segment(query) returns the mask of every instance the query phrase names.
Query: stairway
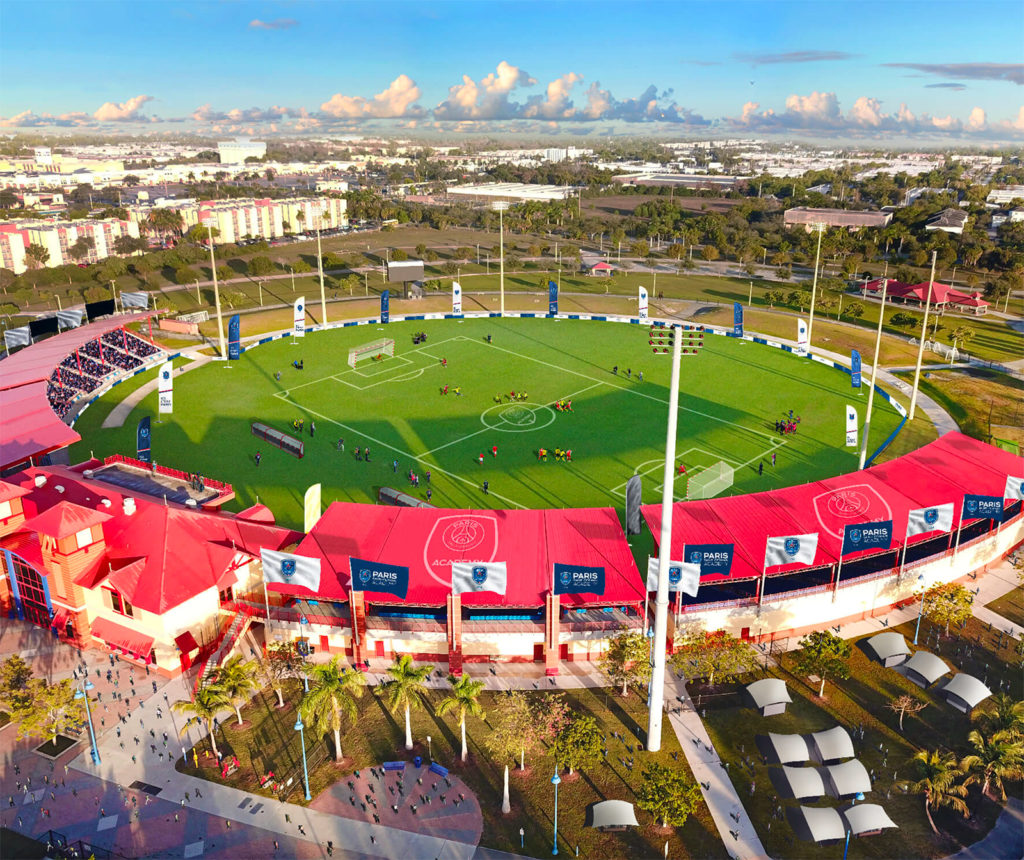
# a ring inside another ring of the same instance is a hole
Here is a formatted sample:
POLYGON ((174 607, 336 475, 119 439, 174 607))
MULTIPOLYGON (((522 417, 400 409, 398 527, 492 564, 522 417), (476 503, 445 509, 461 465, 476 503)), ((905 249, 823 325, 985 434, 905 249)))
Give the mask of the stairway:
POLYGON ((213 653, 206 659, 197 675, 195 690, 197 690, 213 675, 224 660, 231 652, 240 639, 245 635, 248 630, 252 620, 250 616, 241 613, 234 616, 213 653))

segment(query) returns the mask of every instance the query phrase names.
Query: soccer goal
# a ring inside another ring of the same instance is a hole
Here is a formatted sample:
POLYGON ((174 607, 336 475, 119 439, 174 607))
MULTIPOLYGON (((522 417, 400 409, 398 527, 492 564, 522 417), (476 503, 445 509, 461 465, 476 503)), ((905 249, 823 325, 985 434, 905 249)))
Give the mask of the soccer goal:
POLYGON ((724 461, 719 461, 706 469, 693 475, 688 481, 687 494, 689 499, 707 499, 716 496, 734 485, 734 468, 724 461))
POLYGON ((350 367, 355 368, 359 362, 366 359, 375 360, 385 356, 390 357, 394 357, 395 341, 392 339, 383 339, 374 342, 358 346, 350 349, 348 356, 348 363, 350 367))

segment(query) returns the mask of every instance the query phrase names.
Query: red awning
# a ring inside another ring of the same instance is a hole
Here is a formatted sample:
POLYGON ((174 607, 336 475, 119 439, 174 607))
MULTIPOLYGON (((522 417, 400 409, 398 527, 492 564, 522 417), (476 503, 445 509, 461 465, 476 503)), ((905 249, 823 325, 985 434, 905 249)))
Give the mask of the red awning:
POLYGON ((51 620, 51 627, 55 628, 59 631, 63 631, 69 618, 69 614, 67 610, 62 608, 57 608, 53 617, 51 620))
POLYGON ((95 619, 92 623, 92 636, 102 640, 111 647, 119 648, 143 659, 148 659, 155 639, 140 632, 102 617, 95 619))
POLYGON ((191 632, 187 630, 175 637, 175 644, 184 655, 200 648, 191 632))

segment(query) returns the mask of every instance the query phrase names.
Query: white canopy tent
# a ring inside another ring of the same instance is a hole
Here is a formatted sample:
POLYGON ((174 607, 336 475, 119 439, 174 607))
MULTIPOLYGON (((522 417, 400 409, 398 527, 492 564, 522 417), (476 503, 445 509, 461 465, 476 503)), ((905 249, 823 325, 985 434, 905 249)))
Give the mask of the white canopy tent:
POLYGON ((767 737, 768 744, 776 762, 781 764, 802 763, 811 760, 807 742, 801 735, 791 734, 769 733, 767 737))
POLYGON ((899 827, 890 818, 880 805, 864 803, 866 804, 855 804, 842 812, 842 816, 848 828, 854 836, 861 836, 877 834, 884 829, 899 827))
POLYGON ((811 807, 801 806, 796 809, 787 809, 787 819, 798 837, 805 841, 822 842, 832 840, 841 840, 846 836, 846 830, 842 817, 835 809, 828 807, 811 807))
POLYGON ((885 667, 891 667, 902 663, 910 656, 911 652, 903 636, 893 631, 879 633, 867 640, 865 644, 874 654, 877 660, 885 667))
POLYGON ((942 687, 941 692, 952 706, 963 712, 968 713, 981 702, 992 695, 991 691, 982 681, 971 675, 964 673, 957 673, 942 687))
POLYGON ((777 678, 765 678, 747 685, 746 690, 753 701, 755 707, 761 711, 763 716, 767 716, 784 713, 787 704, 792 702, 784 681, 777 678))
POLYGON ((944 675, 950 671, 950 667, 940 658, 930 652, 918 650, 911 658, 901 665, 901 671, 914 683, 923 688, 927 688, 944 675))
POLYGON ((622 800, 607 800, 590 805, 587 810, 586 821, 586 826, 599 828, 639 826, 634 810, 633 804, 622 800))
POLYGON ((853 796, 859 793, 871 792, 871 783, 869 775, 864 765, 858 759, 853 759, 840 764, 830 765, 825 768, 825 781, 828 792, 832 797, 839 798, 853 796))
POLYGON ((781 776, 780 784, 776 786, 783 793, 788 794, 790 798, 800 800, 808 800, 821 798, 825 793, 825 787, 820 771, 813 767, 800 767, 784 766, 775 772, 781 776))
POLYGON ((845 728, 837 725, 831 729, 814 733, 810 736, 813 755, 816 761, 826 764, 853 757, 855 753, 851 737, 845 728))

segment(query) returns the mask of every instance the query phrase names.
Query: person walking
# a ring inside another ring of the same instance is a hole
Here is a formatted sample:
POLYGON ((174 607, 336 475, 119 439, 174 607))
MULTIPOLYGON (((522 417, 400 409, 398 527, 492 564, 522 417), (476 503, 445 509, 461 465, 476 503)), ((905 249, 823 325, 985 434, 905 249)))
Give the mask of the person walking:
POLYGON ((759 464, 758 473, 760 477, 763 473, 764 462, 759 460, 759 464))
POLYGON ((257 450, 255 454, 255 465, 258 467, 260 464, 261 458, 262 456, 261 451, 257 450))
POLYGON ((311 420, 310 429, 310 433, 311 437, 314 437, 316 428, 315 422, 311 420))
POLYGON ((489 494, 489 481, 485 480, 482 485, 483 493, 485 494, 489 494))

